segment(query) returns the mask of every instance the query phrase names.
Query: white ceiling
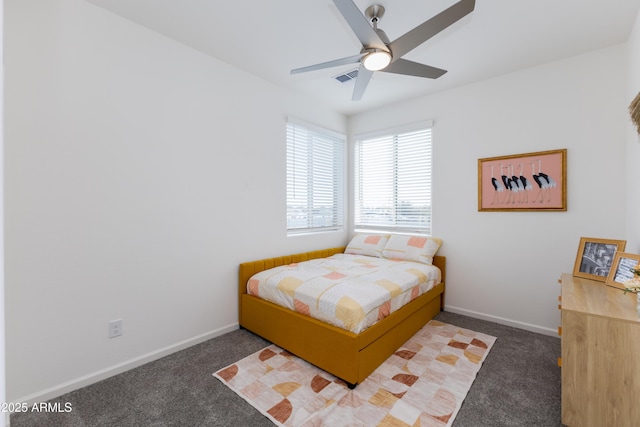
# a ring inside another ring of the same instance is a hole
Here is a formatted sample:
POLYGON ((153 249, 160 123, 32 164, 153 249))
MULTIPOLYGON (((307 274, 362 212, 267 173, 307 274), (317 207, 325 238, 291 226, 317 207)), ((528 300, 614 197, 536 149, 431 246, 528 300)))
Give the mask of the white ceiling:
MULTIPOLYGON (((352 114, 411 98, 462 85, 627 41, 640 5, 640 0, 477 0, 474 12, 406 55, 407 59, 448 70, 447 74, 436 80, 376 72, 361 101, 351 101, 353 83, 339 83, 331 77, 356 68, 350 65, 290 76, 291 69, 358 54, 362 46, 331 0, 87 0, 97 5, 273 83, 319 99, 338 112, 352 114)), ((387 11, 379 24, 391 41, 453 4, 457 0, 353 0, 362 11, 372 4, 382 4, 387 11)))

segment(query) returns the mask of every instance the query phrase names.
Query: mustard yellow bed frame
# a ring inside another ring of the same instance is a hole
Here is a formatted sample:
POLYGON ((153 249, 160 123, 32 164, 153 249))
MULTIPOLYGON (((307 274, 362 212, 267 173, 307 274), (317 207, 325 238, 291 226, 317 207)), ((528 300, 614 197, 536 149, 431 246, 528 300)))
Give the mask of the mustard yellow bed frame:
POLYGON ((353 333, 247 294, 246 287, 249 278, 256 273, 278 266, 313 259, 327 257, 344 251, 345 247, 339 247, 255 261, 240 264, 239 273, 239 322, 241 326, 345 381, 352 387, 361 382, 443 308, 446 258, 442 256, 436 256, 433 263, 442 271, 442 282, 434 288, 359 334, 353 333))

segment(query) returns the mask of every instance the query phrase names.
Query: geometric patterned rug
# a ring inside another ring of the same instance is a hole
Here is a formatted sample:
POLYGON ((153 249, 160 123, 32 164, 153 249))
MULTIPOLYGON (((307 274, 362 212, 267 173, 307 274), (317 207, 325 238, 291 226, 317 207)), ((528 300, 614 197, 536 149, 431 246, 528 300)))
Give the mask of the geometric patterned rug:
POLYGON ((276 424, 280 426, 398 426, 443 427, 451 425, 482 364, 495 341, 494 337, 432 320, 419 331, 353 390, 349 390, 344 382, 274 345, 270 346, 212 374, 276 424))

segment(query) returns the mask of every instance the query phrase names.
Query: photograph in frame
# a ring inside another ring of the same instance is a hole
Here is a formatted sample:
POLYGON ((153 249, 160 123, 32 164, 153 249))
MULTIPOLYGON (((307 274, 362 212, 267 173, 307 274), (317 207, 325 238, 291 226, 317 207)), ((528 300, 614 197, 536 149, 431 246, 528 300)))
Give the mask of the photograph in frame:
POLYGON ((606 281, 606 285, 625 290, 624 282, 633 279, 634 273, 630 270, 640 263, 640 255, 621 252, 617 252, 615 256, 608 276, 606 281))
POLYGON ((478 211, 567 211, 566 166, 566 149, 555 150, 478 159, 478 211))
POLYGON ((604 282, 606 282, 613 264, 616 253, 624 251, 626 244, 626 240, 620 240, 582 237, 580 241, 574 267, 573 276, 604 282))

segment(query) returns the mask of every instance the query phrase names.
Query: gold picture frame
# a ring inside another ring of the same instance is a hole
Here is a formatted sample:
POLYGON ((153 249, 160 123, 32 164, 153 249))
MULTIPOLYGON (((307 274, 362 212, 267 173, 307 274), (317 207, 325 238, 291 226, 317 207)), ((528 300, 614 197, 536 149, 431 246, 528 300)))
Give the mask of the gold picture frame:
POLYGON ((478 211, 567 211, 566 163, 567 149, 554 150, 478 159, 478 211))
POLYGON ((610 271, 607 277, 606 284, 619 289, 625 289, 624 282, 633 278, 634 275, 631 269, 640 263, 640 255, 621 252, 616 252, 610 271))
POLYGON ((603 239, 599 238, 581 237, 574 266, 573 275, 575 276, 603 282, 606 282, 613 265, 614 259, 617 253, 624 251, 626 244, 626 240, 603 239))

